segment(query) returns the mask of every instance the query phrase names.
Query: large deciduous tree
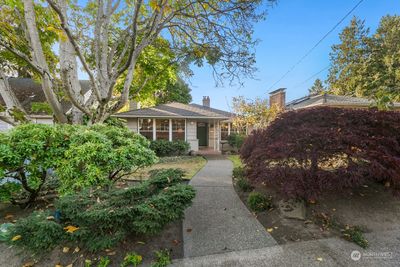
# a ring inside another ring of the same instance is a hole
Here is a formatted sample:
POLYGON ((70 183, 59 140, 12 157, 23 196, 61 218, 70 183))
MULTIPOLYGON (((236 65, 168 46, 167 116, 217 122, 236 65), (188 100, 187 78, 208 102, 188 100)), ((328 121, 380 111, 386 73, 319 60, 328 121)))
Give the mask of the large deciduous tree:
MULTIPOLYGON (((253 24, 264 17, 265 9, 261 6, 268 1, 258 0, 227 0, 223 1, 215 0, 178 0, 125 0, 90 0, 81 5, 71 3, 64 0, 46 0, 44 4, 30 0, 1 0, 3 3, 0 11, 9 10, 7 20, 13 20, 16 16, 21 24, 14 22, 7 29, 10 34, 0 36, 0 47, 31 68, 41 83, 47 100, 51 107, 57 120, 62 123, 80 122, 82 115, 86 115, 92 123, 103 121, 123 107, 129 99, 137 96, 145 86, 157 77, 163 70, 143 78, 139 76, 137 65, 144 52, 161 38, 168 40, 170 49, 174 54, 175 62, 190 64, 192 61, 201 66, 204 62, 211 64, 216 75, 220 80, 227 79, 231 81, 244 76, 251 76, 254 70, 254 47, 256 43, 252 38, 253 24), (58 36, 59 52, 53 54, 58 65, 53 65, 46 50, 47 44, 43 38, 43 31, 50 31, 58 36), (71 117, 64 113, 56 87, 60 90, 73 105, 71 117), (80 70, 90 79, 90 89, 88 93, 83 92, 78 80, 78 74, 80 70), (47 15, 56 19, 46 27, 40 27, 43 20, 40 8, 47 10, 47 15), (18 37, 14 36, 18 27, 18 37)), ((8 24, 1 13, 1 27, 8 24)))
POLYGON ((234 97, 232 101, 232 107, 233 111, 236 115, 233 120, 233 126, 241 132, 246 132, 246 128, 250 127, 254 129, 261 129, 265 128, 276 118, 280 111, 276 106, 270 107, 269 108, 268 99, 255 98, 254 100, 248 99, 242 96, 234 97))

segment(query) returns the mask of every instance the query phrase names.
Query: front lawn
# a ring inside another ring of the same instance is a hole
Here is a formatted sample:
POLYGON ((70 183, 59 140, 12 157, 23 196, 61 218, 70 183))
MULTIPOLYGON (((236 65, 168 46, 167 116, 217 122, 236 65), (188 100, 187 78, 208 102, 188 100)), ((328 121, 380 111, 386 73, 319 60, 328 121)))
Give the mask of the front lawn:
POLYGON ((160 169, 177 168, 181 169, 185 172, 184 179, 190 180, 198 171, 204 167, 207 161, 204 157, 200 156, 177 156, 173 157, 161 157, 158 163, 140 170, 137 172, 129 176, 127 179, 132 180, 143 180, 148 178, 150 170, 160 169))

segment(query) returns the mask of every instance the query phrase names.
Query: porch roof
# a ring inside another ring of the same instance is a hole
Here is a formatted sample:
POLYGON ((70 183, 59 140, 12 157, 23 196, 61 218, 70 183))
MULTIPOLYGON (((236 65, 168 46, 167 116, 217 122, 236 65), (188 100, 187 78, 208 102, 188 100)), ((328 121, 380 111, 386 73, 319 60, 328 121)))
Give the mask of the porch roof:
POLYGON ((171 102, 173 103, 164 104, 153 107, 140 109, 132 110, 126 112, 122 112, 114 115, 115 117, 126 118, 142 118, 146 117, 155 118, 185 118, 208 119, 220 119, 225 120, 229 119, 235 115, 232 113, 196 104, 184 104, 175 102, 171 102))

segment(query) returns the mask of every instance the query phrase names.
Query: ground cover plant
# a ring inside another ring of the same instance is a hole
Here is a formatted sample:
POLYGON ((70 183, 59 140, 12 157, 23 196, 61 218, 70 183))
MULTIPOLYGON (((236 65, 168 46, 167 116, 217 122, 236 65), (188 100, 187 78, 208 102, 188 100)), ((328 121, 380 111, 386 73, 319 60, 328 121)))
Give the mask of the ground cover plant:
POLYGON ((242 159, 246 165, 247 176, 251 181, 276 187, 286 198, 304 198, 310 200, 317 199, 323 192, 350 189, 372 181, 381 183, 390 188, 396 194, 400 194, 400 113, 388 111, 343 109, 338 108, 321 107, 283 113, 266 129, 254 131, 246 140, 240 151, 242 159))
POLYGON ((72 242, 91 251, 97 251, 115 246, 119 242, 126 238, 130 234, 136 234, 151 235, 160 232, 167 223, 181 219, 184 211, 191 203, 195 195, 194 189, 188 185, 182 184, 182 171, 172 169, 155 172, 150 179, 131 187, 123 189, 114 189, 107 191, 100 189, 87 189, 77 193, 61 197, 55 204, 56 211, 60 216, 46 212, 33 213, 25 219, 19 219, 11 230, 9 243, 36 253, 47 251, 57 245, 67 242, 72 242))

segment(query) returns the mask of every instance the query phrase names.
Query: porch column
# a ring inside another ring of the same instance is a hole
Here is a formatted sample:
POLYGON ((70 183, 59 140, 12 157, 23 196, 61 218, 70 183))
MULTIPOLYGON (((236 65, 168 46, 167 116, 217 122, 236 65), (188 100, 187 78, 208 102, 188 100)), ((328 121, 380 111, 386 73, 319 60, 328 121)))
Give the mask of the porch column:
POLYGON ((185 141, 187 141, 187 119, 185 119, 185 141))
POLYGON ((213 124, 214 134, 213 142, 214 148, 214 152, 216 149, 216 125, 215 120, 213 120, 213 124))
POLYGON ((153 140, 156 140, 156 119, 153 119, 153 140))
POLYGON ((217 125, 218 125, 217 140, 217 150, 220 151, 220 138, 221 134, 220 127, 220 121, 218 121, 217 125))
POLYGON ((141 119, 137 118, 137 133, 140 133, 140 120, 141 119))
POLYGON ((172 119, 169 119, 169 140, 171 143, 172 139, 172 119))
POLYGON ((230 135, 231 127, 231 123, 228 122, 228 137, 230 135))

